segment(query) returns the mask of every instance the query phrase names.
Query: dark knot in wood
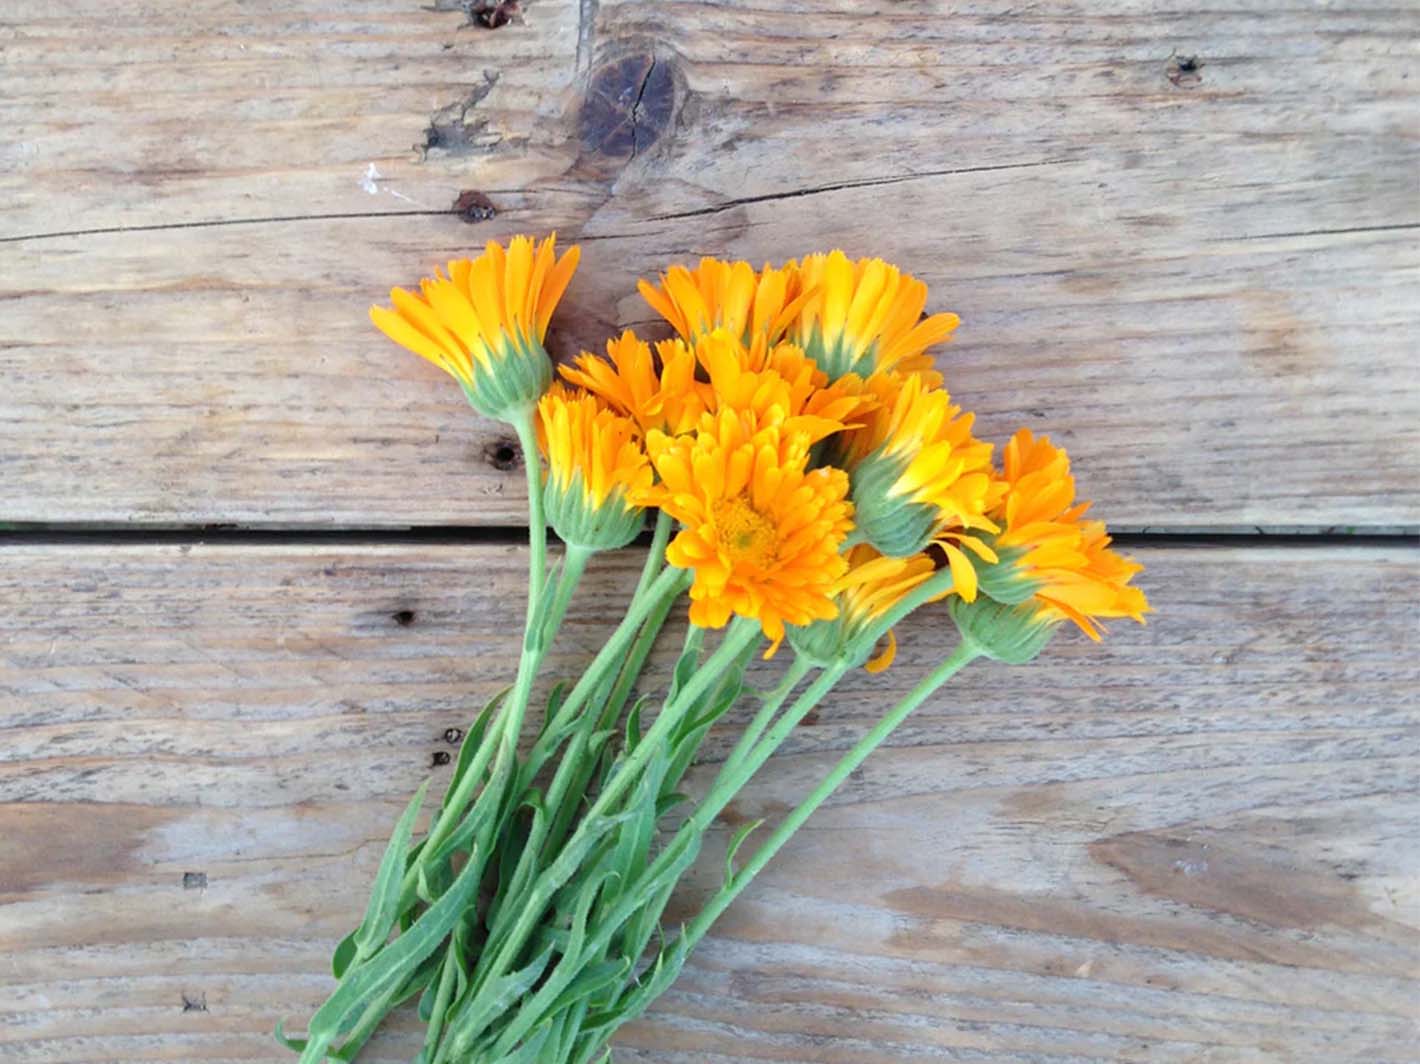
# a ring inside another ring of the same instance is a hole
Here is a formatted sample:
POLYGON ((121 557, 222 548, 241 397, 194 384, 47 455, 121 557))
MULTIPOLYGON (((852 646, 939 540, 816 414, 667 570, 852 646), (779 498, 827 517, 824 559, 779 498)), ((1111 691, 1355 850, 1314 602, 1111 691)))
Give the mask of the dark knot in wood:
POLYGON ((586 152, 617 160, 630 160, 651 147, 670 125, 675 109, 676 81, 672 62, 648 52, 640 52, 609 61, 594 69, 579 116, 579 129, 582 146, 586 152))

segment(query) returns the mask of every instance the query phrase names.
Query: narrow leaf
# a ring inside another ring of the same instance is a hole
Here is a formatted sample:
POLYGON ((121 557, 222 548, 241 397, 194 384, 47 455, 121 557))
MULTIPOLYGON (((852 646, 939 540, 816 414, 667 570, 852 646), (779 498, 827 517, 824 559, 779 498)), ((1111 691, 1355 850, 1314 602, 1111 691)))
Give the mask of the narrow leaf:
POLYGON ((379 866, 365 916, 354 937, 357 958, 363 959, 379 948, 387 939, 399 915, 401 888, 413 826, 429 784, 427 778, 413 796, 396 826, 379 866))

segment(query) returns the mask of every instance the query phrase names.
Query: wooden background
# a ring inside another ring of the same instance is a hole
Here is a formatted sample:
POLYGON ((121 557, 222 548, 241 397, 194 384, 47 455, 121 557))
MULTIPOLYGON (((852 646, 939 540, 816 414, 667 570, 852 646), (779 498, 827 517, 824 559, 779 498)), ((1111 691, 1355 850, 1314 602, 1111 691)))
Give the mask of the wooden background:
MULTIPOLYGON (((997 441, 1024 423, 1070 446, 1084 491, 1130 540, 1158 613, 1147 628, 1117 625, 1102 648, 1065 636, 1029 668, 976 667, 904 727, 739 901, 657 1009, 621 1037, 617 1059, 642 1064, 963 1061, 1420 1061, 1420 1039, 1420 395, 1415 374, 1420 326, 1420 7, 1251 1, 1204 8, 1136 2, 786 0, 777 4, 528 0, 499 28, 450 0, 195 0, 189 3, 6 0, 0 13, 0 1060, 41 1064, 287 1061, 268 1034, 278 1016, 298 1025, 328 990, 328 948, 356 919, 392 818, 481 700, 507 679, 522 579, 522 459, 505 431, 472 416, 448 381, 372 332, 364 306, 488 238, 556 228, 585 254, 550 344, 563 355, 648 318, 633 279, 704 253, 772 260, 831 245, 900 262, 965 322, 939 360, 953 389, 997 441)), ((944 647, 942 617, 909 626, 898 666, 844 687, 725 819, 780 813, 944 647)), ((553 664, 565 674, 585 663, 622 607, 635 558, 600 561, 553 664)), ((405 1022, 370 1047, 369 1061, 408 1060, 417 1031, 405 1022)))

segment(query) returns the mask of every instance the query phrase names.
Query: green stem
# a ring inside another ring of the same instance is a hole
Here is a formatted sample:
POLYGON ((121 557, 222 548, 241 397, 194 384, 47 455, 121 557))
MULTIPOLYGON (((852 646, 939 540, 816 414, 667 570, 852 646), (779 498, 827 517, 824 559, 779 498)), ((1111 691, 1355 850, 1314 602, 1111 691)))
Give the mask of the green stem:
POLYGON ((541 465, 534 421, 536 417, 535 409, 530 408, 512 421, 523 454, 527 485, 530 558, 529 556, 528 616, 534 612, 542 596, 546 578, 546 540, 547 532, 544 511, 541 465))
POLYGON ((667 566, 653 582, 648 592, 633 602, 624 618, 596 656, 560 707, 554 726, 571 718, 604 681, 610 670, 622 663, 628 646, 649 614, 660 605, 663 599, 675 599, 689 582, 690 573, 667 566))
POLYGON ((607 783, 559 853, 559 858, 548 865, 534 882, 513 926, 490 964, 480 974, 480 986, 485 990, 508 971, 558 888, 576 872, 578 868, 563 866, 562 855, 575 852, 587 833, 597 829, 602 818, 639 778, 647 763, 663 744, 688 707, 694 706, 709 687, 760 635, 758 625, 730 626, 717 651, 664 708, 635 749, 613 771, 607 783))
POLYGON ((551 810, 553 819, 544 844, 549 850, 559 847, 581 802, 565 800, 568 795, 580 795, 584 793, 595 769, 595 760, 584 755, 595 734, 610 728, 617 721, 654 643, 677 596, 668 594, 660 600, 647 618, 622 666, 614 687, 599 713, 583 715, 549 789, 547 807, 551 810))
POLYGON ((713 923, 812 814, 916 708, 959 671, 978 656, 978 652, 963 641, 939 667, 926 677, 846 753, 817 787, 787 816, 747 862, 706 906, 685 931, 686 940, 692 948, 713 923))
POLYGON ((633 595, 633 600, 643 592, 650 584, 654 575, 664 563, 664 555, 673 525, 673 519, 664 511, 658 511, 651 544, 635 591, 633 595))

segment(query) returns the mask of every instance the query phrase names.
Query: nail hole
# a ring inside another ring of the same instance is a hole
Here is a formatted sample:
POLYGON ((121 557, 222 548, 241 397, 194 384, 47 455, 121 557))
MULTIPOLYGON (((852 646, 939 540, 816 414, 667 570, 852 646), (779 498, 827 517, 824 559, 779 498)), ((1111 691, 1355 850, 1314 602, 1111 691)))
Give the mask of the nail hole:
POLYGON ((439 767, 449 764, 451 760, 451 754, 446 751, 440 750, 433 752, 431 759, 431 763, 433 767, 439 767))
POLYGON ((205 872, 185 872, 182 878, 182 885, 184 889, 206 889, 208 883, 208 879, 205 872))
POLYGON ((506 472, 516 469, 520 463, 521 456, 520 449, 514 439, 502 438, 490 442, 485 448, 484 457, 494 468, 506 472))
POLYGON ((443 736, 444 741, 452 745, 459 743, 463 735, 462 729, 455 727, 450 727, 444 731, 443 736))
POLYGON ((393 613, 391 616, 397 625, 403 627, 407 627, 413 624, 416 618, 415 611, 408 609, 403 609, 393 613))
POLYGON ((208 1008, 204 991, 191 994, 186 991, 181 991, 182 1012, 207 1012, 208 1008))

